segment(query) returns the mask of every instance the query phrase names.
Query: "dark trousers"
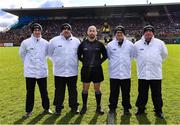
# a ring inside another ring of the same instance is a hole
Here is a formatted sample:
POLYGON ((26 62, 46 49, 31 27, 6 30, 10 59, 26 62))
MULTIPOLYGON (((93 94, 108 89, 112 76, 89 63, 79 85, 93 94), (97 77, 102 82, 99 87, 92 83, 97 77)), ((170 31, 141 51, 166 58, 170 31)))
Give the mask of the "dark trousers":
POLYGON ((122 105, 124 109, 129 109, 131 108, 130 99, 130 94, 131 80, 129 79, 120 80, 118 79, 110 79, 110 91, 109 104, 110 102, 109 106, 110 110, 114 110, 117 108, 119 93, 120 93, 120 89, 121 87, 122 97, 122 105))
POLYGON ((77 76, 69 77, 63 77, 55 76, 55 92, 54 103, 52 103, 56 106, 56 110, 60 110, 64 108, 63 104, 65 96, 66 84, 68 88, 69 100, 69 107, 73 109, 76 109, 78 106, 79 105, 77 101, 77 85, 76 87, 77 81, 77 76))
POLYGON ((156 112, 162 112, 162 108, 163 104, 161 90, 161 80, 147 80, 139 79, 138 82, 138 97, 136 103, 136 107, 137 105, 138 109, 143 110, 145 110, 145 107, 147 103, 148 99, 148 92, 150 86, 151 89, 151 95, 155 111, 156 112))
POLYGON ((34 104, 34 94, 36 82, 37 82, 37 83, 39 87, 40 92, 42 101, 42 104, 43 108, 47 110, 48 108, 49 110, 49 101, 47 89, 47 78, 42 78, 38 79, 34 78, 30 78, 26 77, 26 112, 31 112, 33 110, 34 104))

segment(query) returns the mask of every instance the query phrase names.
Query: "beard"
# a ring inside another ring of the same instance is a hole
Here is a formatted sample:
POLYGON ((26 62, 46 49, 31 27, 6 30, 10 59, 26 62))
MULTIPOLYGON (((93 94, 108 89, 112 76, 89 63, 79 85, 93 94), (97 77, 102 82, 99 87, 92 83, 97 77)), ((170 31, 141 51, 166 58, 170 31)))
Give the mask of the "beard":
POLYGON ((147 35, 146 37, 145 35, 145 39, 148 41, 151 41, 152 37, 151 35, 147 35))
POLYGON ((70 33, 69 33, 65 33, 63 34, 66 39, 67 39, 72 36, 71 35, 70 33))
POLYGON ((89 37, 91 39, 95 39, 96 36, 94 34, 90 34, 89 37))

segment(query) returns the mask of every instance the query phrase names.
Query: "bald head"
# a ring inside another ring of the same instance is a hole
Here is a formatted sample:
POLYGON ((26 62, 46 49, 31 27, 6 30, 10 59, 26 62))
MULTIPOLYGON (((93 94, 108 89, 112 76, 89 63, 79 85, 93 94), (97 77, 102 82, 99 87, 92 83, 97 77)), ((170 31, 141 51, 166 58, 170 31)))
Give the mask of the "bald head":
POLYGON ((94 41, 96 39, 97 31, 96 27, 93 25, 91 26, 89 26, 88 29, 87 33, 88 37, 88 38, 90 41, 94 41))

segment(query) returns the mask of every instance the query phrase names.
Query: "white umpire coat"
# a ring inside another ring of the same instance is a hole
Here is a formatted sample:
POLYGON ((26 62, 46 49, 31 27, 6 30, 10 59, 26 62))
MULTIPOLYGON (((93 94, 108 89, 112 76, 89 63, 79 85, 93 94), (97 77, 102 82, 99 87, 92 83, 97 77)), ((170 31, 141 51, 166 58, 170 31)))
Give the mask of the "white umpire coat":
POLYGON ((116 38, 107 45, 107 50, 109 62, 109 70, 110 78, 117 79, 127 79, 131 78, 131 60, 133 59, 134 51, 133 43, 130 41, 125 38, 127 37, 124 37, 124 40, 122 46, 121 44, 121 48, 118 44, 118 40, 117 42, 116 38))
POLYGON ((149 45, 146 44, 144 36, 142 36, 142 38, 138 41, 135 44, 135 57, 137 61, 137 67, 138 79, 153 80, 161 80, 162 78, 162 61, 167 57, 168 53, 167 49, 164 42, 159 39, 153 37, 150 42, 149 45))
POLYGON ((25 77, 36 78, 43 78, 48 76, 48 72, 47 59, 46 57, 48 52, 48 41, 40 37, 41 38, 35 38, 32 34, 31 37, 27 39, 26 39, 22 42, 20 47, 19 49, 19 53, 23 61, 24 65, 24 75, 25 77))
POLYGON ((53 62, 53 72, 54 76, 69 77, 73 76, 77 76, 78 74, 78 61, 77 50, 80 43, 79 39, 76 38, 71 35, 72 36, 68 39, 64 39, 66 38, 62 35, 60 35, 55 37, 50 40, 48 50, 48 54, 52 60, 53 62))

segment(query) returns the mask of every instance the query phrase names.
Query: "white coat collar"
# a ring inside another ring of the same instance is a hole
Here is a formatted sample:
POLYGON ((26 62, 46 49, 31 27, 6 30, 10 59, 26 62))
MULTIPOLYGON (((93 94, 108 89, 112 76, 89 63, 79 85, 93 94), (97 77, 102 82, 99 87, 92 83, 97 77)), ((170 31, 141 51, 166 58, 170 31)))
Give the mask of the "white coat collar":
MULTIPOLYGON (((126 42, 127 38, 124 36, 123 42, 122 45, 126 42)), ((118 44, 119 41, 115 38, 117 37, 114 37, 114 41, 118 44)))
MULTIPOLYGON (((146 43, 144 35, 141 37, 142 42, 145 44, 146 43)), ((153 36, 149 44, 152 44, 154 40, 154 36, 153 36)))
POLYGON ((68 41, 72 40, 72 36, 73 37, 71 33, 71 36, 67 39, 61 34, 60 33, 60 37, 65 40, 69 40, 68 41))
POLYGON ((42 36, 41 34, 39 38, 34 37, 33 33, 32 35, 31 33, 31 38, 35 41, 37 42, 41 40, 42 36))

